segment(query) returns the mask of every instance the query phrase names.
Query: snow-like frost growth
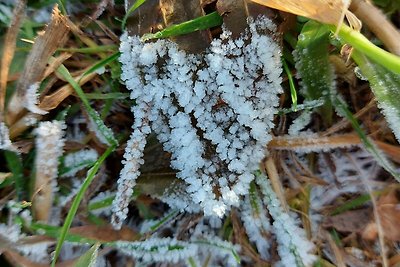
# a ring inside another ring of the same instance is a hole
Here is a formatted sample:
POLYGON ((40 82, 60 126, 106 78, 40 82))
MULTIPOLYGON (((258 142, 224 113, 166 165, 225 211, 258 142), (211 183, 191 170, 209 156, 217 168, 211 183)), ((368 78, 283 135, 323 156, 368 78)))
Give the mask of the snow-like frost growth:
POLYGON ((44 115, 48 113, 48 111, 44 110, 39 108, 37 104, 38 102, 38 95, 39 97, 38 91, 40 83, 35 83, 31 85, 28 88, 24 97, 24 105, 26 109, 33 113, 41 115, 44 115))
POLYGON ((9 132, 9 130, 7 126, 4 122, 0 122, 0 150, 8 150, 12 151, 17 152, 17 150, 13 145, 10 139, 9 132))
POLYGON ((295 221, 288 213, 283 210, 277 197, 271 186, 267 177, 262 175, 258 175, 256 181, 259 186, 264 197, 263 202, 267 207, 271 216, 274 221, 272 226, 272 230, 275 235, 278 242, 278 252, 281 259, 279 266, 284 266, 288 267, 295 266, 311 266, 316 259, 316 256, 311 252, 314 248, 314 244, 307 239, 305 231, 297 225, 295 221))
POLYGON ((65 123, 60 121, 43 121, 39 125, 35 130, 36 137, 35 142, 37 152, 36 153, 35 168, 44 174, 48 176, 48 178, 55 182, 58 172, 58 167, 59 159, 63 152, 64 143, 65 141, 63 137, 64 135, 64 130, 66 127, 65 123))
POLYGON ((138 36, 130 36, 123 34, 120 47, 122 68, 122 77, 136 104, 132 109, 135 119, 133 127, 134 131, 126 148, 124 166, 120 176, 117 196, 114 202, 114 225, 119 227, 125 218, 130 195, 136 180, 147 135, 151 131, 156 133, 160 142, 164 144, 164 150, 171 153, 171 166, 178 171, 176 176, 185 181, 192 203, 186 207, 193 211, 193 205, 197 205, 203 210, 205 215, 223 216, 231 206, 238 206, 240 196, 248 192, 249 184, 254 178, 253 172, 258 169, 258 164, 265 153, 264 148, 271 138, 269 133, 273 127, 273 116, 277 113, 278 95, 281 91, 281 76, 280 47, 267 33, 275 30, 273 23, 265 17, 260 17, 254 20, 249 18, 249 26, 239 39, 233 40, 229 31, 224 28, 220 38, 213 40, 208 50, 202 55, 189 54, 179 49, 178 45, 168 40, 160 40, 150 43, 143 43, 138 36))

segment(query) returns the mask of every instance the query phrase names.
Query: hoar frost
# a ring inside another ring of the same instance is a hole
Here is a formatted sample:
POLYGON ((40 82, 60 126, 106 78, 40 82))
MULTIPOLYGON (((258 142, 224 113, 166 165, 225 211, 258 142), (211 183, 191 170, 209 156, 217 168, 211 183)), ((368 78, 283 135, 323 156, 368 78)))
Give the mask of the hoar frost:
POLYGON ((233 40, 229 31, 225 28, 219 39, 213 40, 208 50, 202 55, 189 54, 179 49, 177 44, 167 40, 161 40, 151 43, 143 43, 138 36, 128 36, 126 32, 121 38, 121 53, 122 73, 121 77, 131 92, 131 97, 137 104, 131 108, 135 118, 131 138, 128 142, 124 157, 124 166, 118 181, 118 192, 113 205, 113 223, 118 229, 127 215, 127 208, 142 160, 146 137, 151 131, 157 134, 158 140, 164 145, 164 150, 171 153, 171 166, 177 170, 177 177, 185 181, 187 185, 186 191, 192 197, 187 210, 197 209, 193 205, 201 208, 205 215, 223 216, 231 206, 238 206, 240 196, 248 192, 249 184, 254 178, 253 172, 258 169, 258 164, 265 154, 264 148, 271 138, 269 133, 273 127, 272 121, 279 101, 278 94, 282 92, 281 85, 281 77, 280 48, 266 32, 276 31, 273 23, 265 17, 248 20, 249 27, 240 38, 233 40))

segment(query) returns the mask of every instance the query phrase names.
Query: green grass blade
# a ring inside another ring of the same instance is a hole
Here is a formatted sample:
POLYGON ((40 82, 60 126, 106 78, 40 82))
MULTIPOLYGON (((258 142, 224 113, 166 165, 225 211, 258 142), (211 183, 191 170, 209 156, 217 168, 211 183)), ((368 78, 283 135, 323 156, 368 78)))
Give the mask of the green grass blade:
MULTIPOLYGON (((368 40, 365 36, 358 32, 343 24, 339 30, 338 35, 342 43, 348 43, 354 48, 366 55, 370 59, 386 68, 386 69, 400 75, 400 57, 390 53, 378 47, 368 40)), ((336 32, 336 27, 330 24, 330 28, 332 32, 336 32)))
MULTIPOLYGON (((62 227, 54 226, 45 224, 37 223, 32 223, 29 225, 24 226, 26 227, 30 230, 38 233, 38 234, 46 236, 57 239, 59 237, 62 230, 62 227)), ((65 237, 65 241, 77 243, 93 244, 97 242, 99 241, 97 240, 96 240, 84 237, 80 235, 76 234, 67 233, 65 237)))
POLYGON ((292 106, 293 110, 297 111, 297 93, 296 88, 294 84, 293 78, 290 70, 285 60, 285 59, 282 58, 283 67, 286 74, 288 78, 290 89, 292 102, 292 106))
POLYGON ((377 147, 372 140, 368 138, 366 134, 361 127, 357 120, 350 111, 347 106, 342 100, 337 97, 333 97, 333 103, 341 115, 348 119, 354 129, 360 138, 366 150, 371 153, 371 154, 380 166, 390 173, 399 183, 400 181, 400 173, 398 173, 393 165, 377 147))
POLYGON ((144 34, 141 39, 143 41, 147 41, 153 39, 166 38, 168 37, 182 35, 194 32, 196 31, 208 29, 217 26, 221 25, 223 22, 222 17, 216 11, 204 16, 203 16, 178 24, 170 26, 159 32, 153 33, 144 34))
POLYGON ((22 201, 25 199, 27 191, 26 188, 27 183, 23 179, 24 175, 23 174, 23 167, 22 162, 20 157, 17 153, 10 151, 4 151, 5 159, 6 157, 7 166, 9 167, 12 174, 12 178, 14 182, 17 198, 18 201, 22 201))
POLYGON ((57 51, 66 52, 78 53, 91 54, 96 53, 94 54, 101 52, 115 51, 119 48, 115 45, 104 45, 102 46, 91 47, 77 48, 61 48, 57 49, 57 51))
POLYGON ((92 122, 97 129, 96 133, 101 140, 111 146, 116 146, 118 142, 117 142, 111 129, 107 128, 97 112, 91 107, 89 102, 85 94, 82 89, 79 85, 74 79, 69 72, 67 68, 63 65, 61 65, 56 72, 67 80, 71 85, 81 100, 92 122))
POLYGON ((128 99, 129 97, 129 93, 125 93, 116 92, 112 93, 104 93, 106 94, 98 93, 86 93, 86 97, 89 99, 100 100, 114 99, 115 100, 128 99))
POLYGON ((144 3, 147 1, 145 0, 136 0, 136 1, 129 9, 125 15, 122 21, 121 29, 125 29, 126 22, 130 14, 133 12, 144 3))
MULTIPOLYGON (((120 56, 120 52, 117 52, 103 59, 97 63, 93 65, 93 66, 83 73, 80 79, 81 79, 85 76, 96 71, 97 70, 107 65, 116 60, 120 56)), ((79 82, 78 83, 79 85, 79 82)))
POLYGON ((108 148, 101 157, 97 160, 92 168, 88 172, 87 176, 73 201, 60 233, 60 235, 58 239, 51 266, 54 267, 58 257, 61 251, 62 246, 65 240, 75 215, 87 189, 95 177, 96 174, 104 160, 108 157, 113 150, 114 150, 115 146, 113 145, 108 148))
POLYGON ((156 231, 163 225, 167 222, 171 220, 172 218, 176 217, 179 213, 179 211, 177 210, 173 210, 173 211, 169 213, 165 216, 159 220, 153 225, 150 228, 151 231, 156 231))
POLYGON ((333 216, 344 212, 350 210, 357 208, 363 205, 369 201, 370 201, 371 198, 369 194, 364 194, 352 200, 348 201, 342 205, 338 207, 331 212, 331 216, 333 216))
POLYGON ((78 259, 73 265, 75 267, 94 267, 95 265, 98 254, 98 250, 100 245, 99 243, 96 243, 86 252, 81 256, 78 259))
POLYGON ((329 95, 335 90, 335 80, 334 71, 329 61, 328 49, 329 43, 329 36, 330 32, 328 28, 324 25, 314 21, 308 21, 303 27, 297 43, 296 48, 293 54, 296 62, 297 75, 301 78, 300 84, 302 88, 302 93, 307 100, 325 99, 325 105, 319 108, 318 110, 327 126, 330 126, 332 122, 332 106, 329 95))
POLYGON ((363 76, 369 81, 372 90, 385 117, 397 140, 400 142, 400 75, 394 73, 372 62, 365 56, 355 49, 352 54, 352 57, 357 64, 361 71, 363 76))

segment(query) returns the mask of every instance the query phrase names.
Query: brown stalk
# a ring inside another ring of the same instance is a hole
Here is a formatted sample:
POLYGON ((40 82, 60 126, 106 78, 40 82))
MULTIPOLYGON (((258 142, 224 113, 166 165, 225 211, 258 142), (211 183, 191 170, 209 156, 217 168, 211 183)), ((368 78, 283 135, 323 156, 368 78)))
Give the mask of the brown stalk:
POLYGON ((400 55, 400 33, 398 29, 390 22, 382 12, 382 11, 370 3, 370 1, 358 0, 352 0, 351 2, 350 9, 360 20, 364 22, 373 33, 382 41, 389 51, 397 55, 400 55))
POLYGON ((4 112, 5 102, 6 90, 10 65, 15 52, 16 46, 16 41, 19 29, 24 16, 26 4, 26 0, 19 0, 14 8, 13 17, 10 27, 9 27, 5 36, 4 47, 2 55, 1 63, 0 82, 0 121, 4 120, 2 117, 4 112))
POLYGON ((39 33, 27 58, 24 69, 16 85, 16 91, 11 100, 8 106, 8 110, 6 120, 10 126, 21 116, 21 112, 24 108, 24 97, 27 89, 33 84, 40 81, 43 76, 48 60, 53 53, 67 40, 69 29, 66 23, 66 19, 60 12, 56 6, 54 7, 50 24, 46 27, 44 32, 39 33))
MULTIPOLYGON (((66 84, 57 90, 53 93, 44 97, 39 106, 40 109, 48 111, 57 108, 59 104, 63 101, 69 96, 74 93, 74 89, 70 84, 66 84)), ((27 118, 33 118, 39 120, 42 116, 38 114, 28 113, 19 118, 9 129, 10 133, 10 139, 12 140, 15 138, 31 126, 30 124, 27 124, 27 118)), ((82 79, 80 76, 74 78, 77 83, 78 81, 80 86, 93 79, 97 75, 98 74, 94 72, 84 76, 82 79)))
MULTIPOLYGON (((268 148, 272 150, 286 150, 295 151, 299 150, 304 151, 314 151, 314 152, 323 150, 339 148, 348 147, 362 144, 361 140, 357 134, 344 134, 340 135, 325 137, 283 137, 285 136, 274 137, 268 145, 268 148)), ((398 146, 388 144, 384 142, 377 140, 373 140, 376 144, 391 160, 395 162, 400 163, 400 147, 398 146)))
POLYGON ((272 156, 271 156, 266 159, 265 164, 266 171, 272 187, 281 203, 283 209, 287 212, 289 211, 288 204, 287 204, 284 192, 279 176, 274 160, 272 156))

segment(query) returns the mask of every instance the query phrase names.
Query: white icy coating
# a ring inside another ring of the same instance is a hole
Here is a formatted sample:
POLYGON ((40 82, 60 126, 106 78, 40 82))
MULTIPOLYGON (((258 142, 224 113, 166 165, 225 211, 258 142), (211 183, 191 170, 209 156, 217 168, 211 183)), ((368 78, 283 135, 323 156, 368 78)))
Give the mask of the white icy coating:
POLYGON ((56 183, 56 180, 58 172, 58 167, 59 159, 63 152, 63 148, 65 140, 63 138, 64 134, 64 130, 66 127, 65 123, 60 121, 45 121, 39 123, 39 126, 35 129, 36 139, 35 138, 36 153, 35 168, 40 171, 48 177, 52 182, 56 183))
POLYGON ((147 134, 151 131, 156 133, 165 150, 171 153, 171 166, 178 171, 176 176, 185 181, 192 203, 186 206, 192 211, 195 205, 201 207, 205 215, 223 216, 231 206, 238 206, 240 196, 248 192, 249 184, 254 178, 252 172, 258 169, 258 164, 264 155, 264 147, 271 139, 270 132, 273 126, 272 122, 279 101, 278 94, 282 92, 280 85, 281 64, 279 46, 265 32, 276 30, 271 21, 263 16, 255 20, 249 19, 249 27, 239 39, 232 40, 229 31, 224 29, 220 39, 214 39, 205 55, 192 55, 180 50, 176 44, 167 40, 161 40, 151 43, 142 43, 137 35, 130 37, 125 33, 121 38, 121 50, 122 77, 136 104, 132 109, 135 117, 134 130, 126 149, 124 167, 121 173, 117 197, 114 203, 114 215, 113 223, 118 227, 126 217, 128 196, 139 174, 138 171, 147 134))
POLYGON ((9 134, 9 130, 7 126, 4 122, 0 122, 0 150, 8 150, 17 152, 17 150, 12 144, 9 134))
POLYGON ((250 241, 254 243, 262 259, 265 260, 269 259, 270 241, 267 234, 271 231, 271 225, 270 220, 268 217, 260 199, 255 192, 245 195, 244 200, 241 204, 240 209, 240 217, 243 223, 244 228, 246 229, 246 233, 250 241))
POLYGON ((274 221, 272 227, 272 231, 275 235, 278 242, 278 252, 281 260, 277 266, 285 266, 289 267, 296 266, 312 266, 312 263, 316 260, 316 256, 311 252, 314 248, 314 244, 307 239, 304 229, 298 227, 294 219, 287 213, 283 210, 277 197, 271 186, 267 177, 263 175, 258 175, 256 181, 260 188, 263 195, 263 202, 267 207, 271 216, 274 221))
POLYGON ((31 85, 30 85, 26 91, 26 93, 24 97, 24 107, 31 112, 36 114, 43 115, 47 114, 49 112, 39 108, 37 105, 38 101, 38 95, 39 97, 38 91, 40 83, 35 83, 31 85))
POLYGON ((73 176, 79 171, 92 164, 97 160, 98 156, 98 154, 96 150, 92 149, 83 149, 78 151, 67 154, 64 159, 64 168, 65 166, 69 170, 65 173, 62 174, 63 177, 69 177, 73 176))
POLYGON ((158 262, 163 262, 176 263, 192 256, 195 256, 197 252, 197 246, 194 244, 182 241, 177 240, 172 238, 151 238, 146 240, 133 242, 121 241, 115 242, 115 244, 120 251, 135 258, 140 259, 145 263, 158 262))
POLYGON ((304 128, 311 122, 311 118, 312 112, 308 110, 306 110, 302 112, 299 117, 298 117, 293 121, 288 130, 288 134, 291 136, 295 136, 299 135, 304 128))

